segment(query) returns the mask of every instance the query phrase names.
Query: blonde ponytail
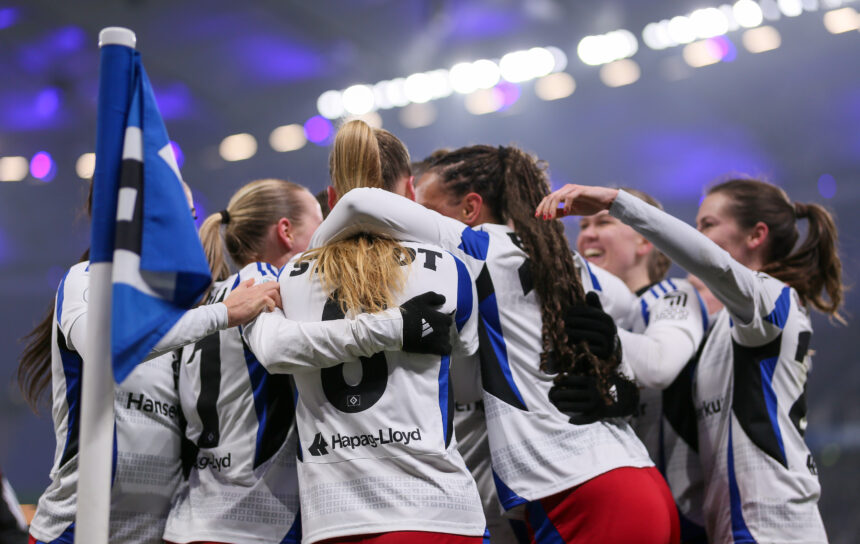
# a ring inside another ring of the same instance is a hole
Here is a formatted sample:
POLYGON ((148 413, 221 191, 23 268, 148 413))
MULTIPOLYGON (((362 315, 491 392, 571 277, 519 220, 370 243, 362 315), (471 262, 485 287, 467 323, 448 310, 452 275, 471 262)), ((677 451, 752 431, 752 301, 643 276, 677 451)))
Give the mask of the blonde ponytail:
MULTIPOLYGON (((397 294, 403 290, 406 276, 404 266, 411 262, 404 247, 396 241, 380 236, 360 234, 348 239, 322 246, 303 255, 302 261, 314 261, 312 271, 318 275, 324 290, 337 298, 344 313, 365 311, 376 312, 393 305, 397 294)), ((329 160, 331 180, 337 195, 342 196, 353 188, 366 187, 392 189, 397 179, 410 173, 408 152, 403 144, 389 132, 372 128, 364 122, 356 120, 347 123, 338 131, 329 160)))

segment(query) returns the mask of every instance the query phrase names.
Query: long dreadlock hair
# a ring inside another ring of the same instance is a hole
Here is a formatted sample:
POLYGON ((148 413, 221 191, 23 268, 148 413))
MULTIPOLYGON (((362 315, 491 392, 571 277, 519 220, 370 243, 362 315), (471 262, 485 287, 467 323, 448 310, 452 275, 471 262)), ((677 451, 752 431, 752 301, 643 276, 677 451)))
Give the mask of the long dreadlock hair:
POLYGON ((548 373, 567 372, 595 376, 607 402, 609 401, 610 377, 616 374, 620 361, 616 355, 609 361, 598 360, 583 343, 572 347, 564 330, 563 315, 572 304, 584 304, 584 292, 562 224, 558 221, 549 222, 535 219, 534 211, 543 198, 551 192, 545 162, 513 146, 499 146, 476 145, 458 149, 437 157, 430 168, 438 174, 444 187, 453 198, 461 198, 469 192, 478 193, 497 221, 504 223, 510 222, 531 262, 531 269, 542 318, 542 352, 540 356, 540 369, 548 373))

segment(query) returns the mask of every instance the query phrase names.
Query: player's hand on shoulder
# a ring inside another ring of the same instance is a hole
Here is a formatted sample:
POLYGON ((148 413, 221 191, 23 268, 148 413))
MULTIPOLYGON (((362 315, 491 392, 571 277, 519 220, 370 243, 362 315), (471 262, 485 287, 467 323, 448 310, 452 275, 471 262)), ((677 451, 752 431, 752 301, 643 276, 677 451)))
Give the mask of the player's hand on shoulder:
POLYGON ((239 284, 223 301, 228 310, 228 327, 246 324, 254 319, 263 311, 270 312, 277 307, 282 309, 282 303, 280 295, 280 287, 277 281, 267 281, 256 285, 253 278, 239 284))
POLYGON ((403 318, 403 351, 417 353, 444 355, 451 354, 452 346, 450 338, 450 330, 453 323, 453 316, 439 311, 446 299, 443 295, 428 291, 405 302, 400 307, 403 318))

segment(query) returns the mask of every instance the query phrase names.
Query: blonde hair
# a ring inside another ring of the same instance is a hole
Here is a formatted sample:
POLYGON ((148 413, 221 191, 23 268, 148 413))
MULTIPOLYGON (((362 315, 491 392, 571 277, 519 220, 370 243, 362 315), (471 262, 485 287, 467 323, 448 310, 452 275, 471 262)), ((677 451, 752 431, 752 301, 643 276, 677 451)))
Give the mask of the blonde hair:
MULTIPOLYGON (((411 262, 404 247, 396 241, 379 235, 361 234, 350 238, 325 245, 305 253, 299 261, 314 261, 312 272, 318 275, 324 289, 338 301, 343 312, 378 312, 393 305, 397 294, 403 290, 406 278, 404 266, 411 262)), ((364 122, 356 120, 347 123, 338 131, 329 159, 330 173, 335 191, 341 197, 353 188, 372 187, 391 190, 399 178, 410 173, 408 152, 402 142, 389 132, 372 128, 364 122)))
POLYGON ((285 216, 293 226, 300 226, 307 211, 306 202, 299 198, 300 193, 308 190, 297 184, 279 179, 261 179, 249 183, 240 188, 229 201, 226 210, 209 215, 198 232, 208 260, 214 281, 221 281, 230 276, 231 272, 223 251, 225 247, 235 265, 242 266, 259 259, 263 252, 266 234, 270 227, 285 216))
MULTIPOLYGON (((672 264, 671 260, 664 254, 655 248, 654 247, 648 255, 647 262, 647 271, 650 284, 658 283, 665 279, 672 264)), ((621 189, 657 208, 663 210, 662 204, 650 195, 640 190, 624 187, 621 189)))

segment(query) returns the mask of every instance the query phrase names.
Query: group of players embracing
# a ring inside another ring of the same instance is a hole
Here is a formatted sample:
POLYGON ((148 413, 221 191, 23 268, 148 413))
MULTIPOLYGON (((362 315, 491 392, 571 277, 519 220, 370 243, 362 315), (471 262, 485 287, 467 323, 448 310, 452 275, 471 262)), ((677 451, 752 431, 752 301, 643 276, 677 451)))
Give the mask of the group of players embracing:
MULTIPOLYGON (((819 205, 794 203, 776 186, 750 179, 729 180, 711 188, 698 211, 697 230, 663 212, 652 198, 636 191, 569 184, 551 194, 545 164, 516 147, 478 145, 436 152, 414 169, 404 144, 388 132, 351 120, 338 131, 330 157, 327 219, 313 195, 299 185, 277 179, 256 180, 238 189, 225 209, 206 218, 199 232, 215 280, 203 304, 187 312, 128 379, 117 385, 110 541, 134 543, 513 543, 827 542, 817 505, 820 490, 814 462, 804 442, 811 308, 839 318, 842 289, 834 220, 819 205), (582 215, 576 251, 570 250, 560 215, 582 215), (695 276, 667 279, 670 259, 695 276), (799 219, 808 219, 806 238, 798 243, 799 219)), ((52 313, 33 332, 18 372, 24 389, 33 403, 50 385, 57 445, 51 484, 41 498, 29 532, 32 543, 72 543, 74 534, 81 371, 86 352, 88 261, 73 266, 60 284, 52 313)))

